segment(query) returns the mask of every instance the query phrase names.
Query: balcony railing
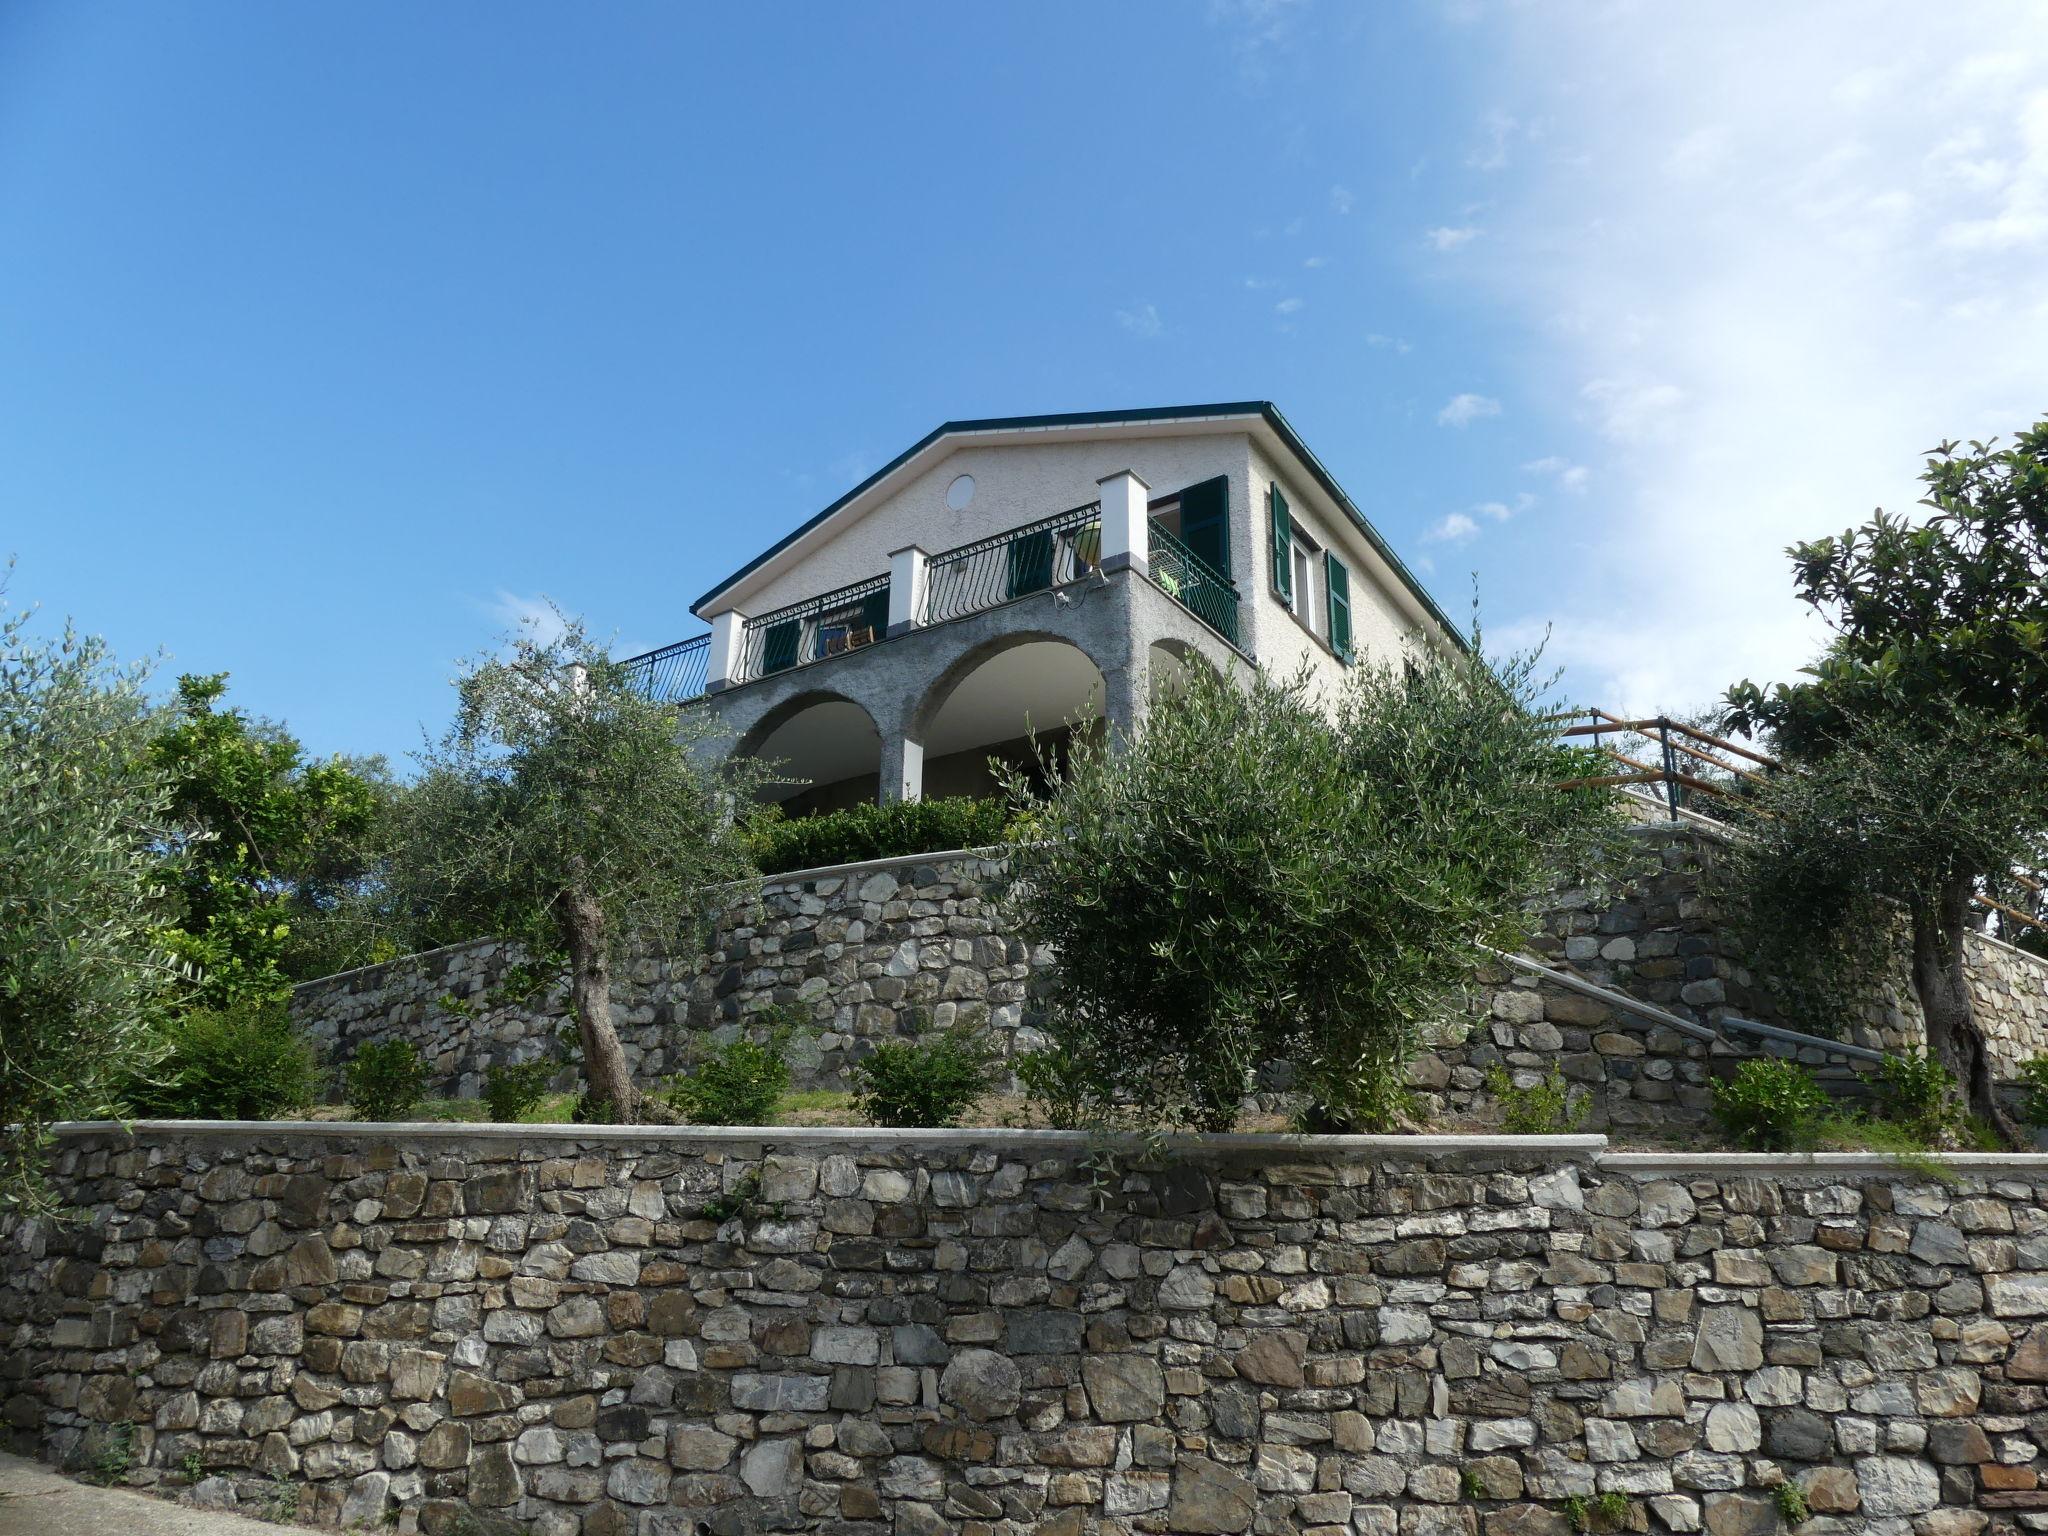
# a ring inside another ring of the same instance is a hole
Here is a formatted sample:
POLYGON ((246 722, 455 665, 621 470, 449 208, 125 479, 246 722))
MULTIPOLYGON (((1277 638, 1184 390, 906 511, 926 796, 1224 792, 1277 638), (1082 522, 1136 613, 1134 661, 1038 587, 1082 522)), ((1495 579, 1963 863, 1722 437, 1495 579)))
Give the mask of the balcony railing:
POLYGON ((888 624, 890 580, 885 575, 864 580, 747 621, 742 632, 735 682, 750 681, 873 644, 885 636, 888 624))
POLYGON ((915 621, 922 626, 945 622, 1064 584, 1088 574, 1099 565, 1101 556, 1101 515, 1099 503, 1090 503, 932 557, 928 563, 924 604, 915 621))
POLYGON ((620 662, 630 683, 658 702, 683 703, 701 696, 706 692, 710 638, 708 634, 661 648, 620 662))
POLYGON ((1235 647, 1239 646, 1239 597, 1235 585, 1199 557, 1156 519, 1149 527, 1149 563, 1152 579, 1170 596, 1235 647))
MULTIPOLYGON (((921 627, 945 623, 1081 580, 1101 570, 1104 526, 1101 502, 1092 502, 925 559, 922 597, 909 623, 921 627)), ((726 686, 749 682, 872 645, 888 637, 891 577, 884 573, 742 622, 726 686)), ((1232 646, 1240 647, 1239 595, 1236 586, 1157 520, 1149 521, 1148 564, 1153 583, 1232 646)), ((673 703, 695 698, 707 691, 711 636, 700 636, 623 662, 652 697, 673 703)))

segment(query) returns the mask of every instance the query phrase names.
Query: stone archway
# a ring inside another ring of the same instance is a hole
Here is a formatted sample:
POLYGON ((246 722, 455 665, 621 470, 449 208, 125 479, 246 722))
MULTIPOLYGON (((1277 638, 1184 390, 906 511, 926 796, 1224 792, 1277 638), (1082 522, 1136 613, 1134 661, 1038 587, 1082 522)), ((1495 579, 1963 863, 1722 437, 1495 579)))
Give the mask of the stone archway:
POLYGON ((786 815, 799 816, 871 802, 877 798, 882 766, 882 735, 873 717, 863 704, 839 694, 816 691, 795 695, 767 713, 741 736, 731 754, 775 765, 757 792, 757 800, 781 805, 786 815))
POLYGON ((1035 776, 1040 751, 1057 758, 1077 732, 1101 730, 1106 689, 1102 669, 1089 653, 1063 636, 1029 631, 1001 637, 962 656, 929 688, 913 714, 911 732, 923 750, 923 792, 928 798, 995 793, 997 783, 988 761, 992 757, 1035 776))

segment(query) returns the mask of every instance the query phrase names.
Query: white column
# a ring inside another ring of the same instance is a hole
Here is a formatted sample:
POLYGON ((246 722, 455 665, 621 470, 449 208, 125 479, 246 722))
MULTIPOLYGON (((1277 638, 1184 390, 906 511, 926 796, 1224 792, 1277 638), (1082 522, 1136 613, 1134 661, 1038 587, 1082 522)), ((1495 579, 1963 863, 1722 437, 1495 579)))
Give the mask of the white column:
POLYGON ((924 610, 929 556, 921 547, 913 545, 890 554, 890 594, 887 632, 890 637, 900 634, 918 624, 918 615, 924 610))
POLYGON ((711 639, 707 661, 707 692, 716 692, 737 683, 741 659, 741 646, 746 616, 737 610, 729 609, 715 615, 711 621, 711 639))
POLYGON ((1148 486, 1133 472, 1125 470, 1099 480, 1102 523, 1102 568, 1111 572, 1128 568, 1144 576, 1149 570, 1148 486))

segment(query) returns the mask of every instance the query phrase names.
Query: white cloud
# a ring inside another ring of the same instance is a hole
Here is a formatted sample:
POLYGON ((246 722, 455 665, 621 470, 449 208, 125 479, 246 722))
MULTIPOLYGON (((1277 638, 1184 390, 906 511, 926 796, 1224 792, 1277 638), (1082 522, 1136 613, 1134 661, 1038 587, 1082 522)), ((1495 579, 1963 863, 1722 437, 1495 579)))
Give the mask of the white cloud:
POLYGON ((1734 0, 1712 9, 1488 7, 1486 26, 1464 32, 1474 89, 1544 127, 1544 150, 1488 174, 1486 243, 1452 270, 1471 298, 1519 320, 1528 344, 1514 387, 1548 432, 1583 432, 1585 445, 1524 467, 1579 496, 1549 563, 1490 593, 1497 636, 1527 640, 1555 625, 1550 651, 1577 697, 1628 710, 1698 705, 1738 678, 1789 679, 1826 639, 1824 623, 1795 600, 1783 546, 1864 520, 1874 505, 1915 512, 1923 448, 1941 439, 2009 435, 2046 409, 2040 359, 2048 353, 2048 38, 2032 0, 1985 0, 1970 35, 1999 42, 1976 56, 1929 53, 1924 10, 1824 0, 1794 7, 1734 0))
POLYGON ((1150 339, 1161 334, 1163 327, 1161 318, 1155 306, 1149 303, 1130 309, 1120 309, 1114 312, 1117 323, 1126 331, 1141 338, 1150 339))
POLYGON ((1436 419, 1439 425, 1463 428, 1478 419, 1496 417, 1503 413, 1499 400, 1473 393, 1460 393, 1452 398, 1438 413, 1436 419))
POLYGON ((567 630, 564 618, 551 599, 543 594, 518 594, 501 588, 483 608, 506 633, 530 636, 539 644, 548 645, 560 639, 567 630))
POLYGON ((1342 186, 1332 186, 1329 195, 1329 205, 1332 212, 1340 216, 1347 215, 1352 212, 1355 205, 1355 196, 1350 190, 1342 186))
POLYGON ((1329 258, 1319 255, 1315 255, 1304 259, 1302 264, 1305 269, 1318 269, 1328 265, 1329 258))
POLYGON ((1523 472, 1551 477, 1560 490, 1576 494, 1584 492, 1590 480, 1590 472, 1585 466, 1574 463, 1565 457, 1553 455, 1525 463, 1522 467, 1523 472))
POLYGON ((1247 276, 1244 280, 1244 285, 1248 290, 1259 291, 1266 290, 1279 286, 1276 279, 1247 276))
POLYGON ((1443 518, 1429 530, 1425 537, 1434 542, 1464 542, 1476 536, 1479 531, 1479 524, 1465 512, 1452 512, 1443 518))
POLYGON ((1406 355, 1412 351, 1412 344, 1405 339, 1375 332, 1367 335, 1365 339, 1368 346, 1376 350, 1391 350, 1400 355, 1406 355))
POLYGON ((1669 431, 1674 413, 1684 400, 1683 393, 1676 386, 1651 380, 1598 378, 1585 383, 1580 394, 1593 408, 1602 434, 1618 442, 1633 443, 1658 440, 1669 431))
POLYGON ((1276 313, 1285 316, 1297 313, 1304 307, 1304 301, 1298 297, 1290 297, 1277 302, 1274 306, 1276 313))
POLYGON ((1440 226, 1425 231, 1425 243, 1437 253, 1448 253, 1457 251, 1478 237, 1482 233, 1479 228, 1471 226, 1448 227, 1440 226))
POLYGON ((1505 168, 1509 159, 1509 145, 1520 126, 1514 117, 1500 111, 1489 112, 1480 122, 1480 144, 1467 156, 1466 165, 1484 171, 1495 171, 1505 168))

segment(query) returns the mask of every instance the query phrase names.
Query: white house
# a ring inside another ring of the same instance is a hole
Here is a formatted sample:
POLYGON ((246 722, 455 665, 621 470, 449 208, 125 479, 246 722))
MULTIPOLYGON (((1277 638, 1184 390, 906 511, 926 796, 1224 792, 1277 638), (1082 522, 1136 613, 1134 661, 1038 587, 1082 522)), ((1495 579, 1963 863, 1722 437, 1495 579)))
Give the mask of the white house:
POLYGON ((1253 665, 1291 674, 1304 661, 1333 680, 1357 657, 1398 658, 1412 638, 1458 645, 1457 629, 1270 402, 1237 403, 948 422, 709 590, 691 606, 711 632, 632 660, 649 689, 679 702, 700 698, 729 726, 734 750, 783 764, 787 781, 769 791, 794 814, 872 799, 983 793, 991 786, 988 758, 1028 759, 1030 742, 1104 721, 1128 729, 1184 665, 1253 665))

